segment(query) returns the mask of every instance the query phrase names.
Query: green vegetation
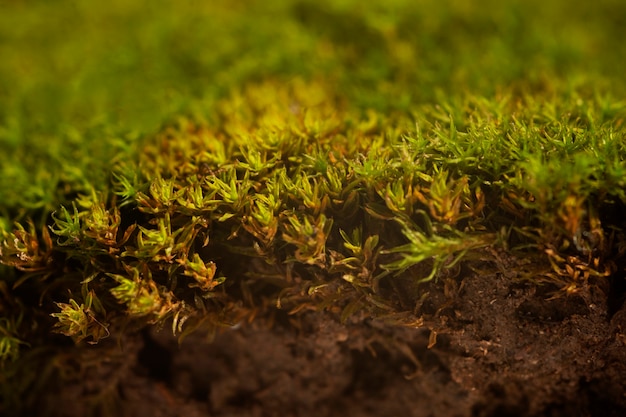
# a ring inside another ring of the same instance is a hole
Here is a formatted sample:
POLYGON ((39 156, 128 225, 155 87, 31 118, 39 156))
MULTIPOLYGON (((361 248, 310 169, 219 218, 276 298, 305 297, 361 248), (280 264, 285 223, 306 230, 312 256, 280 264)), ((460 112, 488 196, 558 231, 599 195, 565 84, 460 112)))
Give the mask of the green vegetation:
POLYGON ((0 148, 4 156, 0 169, 0 272, 0 357, 7 367, 23 353, 57 343, 55 331, 80 343, 92 343, 147 324, 170 323, 177 334, 239 323, 275 305, 292 313, 311 308, 328 309, 346 318, 358 311, 400 323, 414 319, 425 282, 454 277, 464 263, 497 261, 498 254, 509 251, 540 261, 521 278, 558 284, 560 296, 580 290, 591 280, 623 269, 626 192, 626 111, 624 67, 626 48, 621 39, 626 3, 606 0, 583 6, 564 1, 382 1, 363 4, 355 1, 187 2, 113 0, 102 6, 89 2, 0 2, 0 148))

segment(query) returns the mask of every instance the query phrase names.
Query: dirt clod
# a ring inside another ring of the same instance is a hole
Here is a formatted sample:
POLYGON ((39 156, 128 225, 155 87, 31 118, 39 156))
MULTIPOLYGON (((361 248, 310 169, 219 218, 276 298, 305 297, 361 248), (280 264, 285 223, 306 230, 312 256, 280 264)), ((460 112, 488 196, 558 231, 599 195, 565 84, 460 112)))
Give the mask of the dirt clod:
POLYGON ((273 311, 273 320, 259 320, 222 332, 211 343, 199 332, 188 337, 179 345, 167 330, 148 332, 127 346, 125 353, 91 376, 95 379, 115 376, 114 395, 101 395, 99 403, 85 393, 86 386, 102 386, 84 379, 55 384, 54 395, 47 398, 33 414, 60 417, 84 416, 91 409, 99 416, 111 410, 122 416, 213 416, 217 417, 272 416, 379 416, 383 415, 484 417, 521 416, 626 416, 626 309, 622 308, 609 318, 606 293, 592 289, 556 299, 548 288, 520 282, 514 274, 476 272, 457 279, 455 292, 446 291, 443 281, 429 285, 430 298, 446 308, 428 308, 421 327, 392 326, 367 317, 354 317, 342 324, 333 313, 310 312, 292 317, 281 311, 273 311), (107 401, 116 403, 116 407, 106 407, 107 401))

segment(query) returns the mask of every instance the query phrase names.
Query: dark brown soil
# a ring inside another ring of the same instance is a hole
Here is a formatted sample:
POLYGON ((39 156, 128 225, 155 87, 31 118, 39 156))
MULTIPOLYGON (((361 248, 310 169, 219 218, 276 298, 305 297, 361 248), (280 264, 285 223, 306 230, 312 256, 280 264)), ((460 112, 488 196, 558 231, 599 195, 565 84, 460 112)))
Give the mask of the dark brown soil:
POLYGON ((333 313, 309 312, 294 317, 277 310, 270 319, 262 319, 221 332, 210 344, 200 333, 188 337, 179 345, 168 329, 148 332, 119 346, 93 349, 81 355, 92 355, 94 366, 74 382, 53 385, 50 397, 41 398, 27 415, 74 417, 91 415, 217 417, 318 416, 626 416, 626 311, 618 301, 608 305, 610 283, 600 281, 577 293, 554 299, 550 288, 520 282, 514 267, 496 272, 471 272, 453 281, 440 280, 430 286, 421 325, 403 327, 361 317, 342 324, 333 313))

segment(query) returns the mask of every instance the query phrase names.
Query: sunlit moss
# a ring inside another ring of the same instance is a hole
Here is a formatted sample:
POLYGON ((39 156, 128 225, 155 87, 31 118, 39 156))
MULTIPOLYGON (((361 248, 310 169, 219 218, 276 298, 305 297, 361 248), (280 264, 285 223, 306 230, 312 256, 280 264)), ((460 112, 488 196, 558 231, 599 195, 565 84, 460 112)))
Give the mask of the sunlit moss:
POLYGON ((626 90, 621 64, 625 55, 619 19, 604 19, 624 12, 623 2, 605 0, 591 6, 533 1, 375 1, 365 6, 354 1, 186 2, 112 1, 103 6, 89 1, 22 4, 14 1, 0 16, 0 146, 5 162, 0 167, 0 259, 3 269, 0 303, 0 359, 14 359, 55 332, 92 344, 132 324, 172 322, 177 333, 254 317, 260 306, 278 306, 293 313, 309 308, 336 310, 344 320, 361 309, 370 316, 413 311, 397 301, 398 283, 413 282, 403 300, 423 297, 422 283, 438 279, 466 262, 491 256, 493 247, 543 260, 527 278, 555 283, 566 293, 578 291, 592 279, 612 273, 624 253, 624 223, 619 214, 626 206, 626 102, 618 100, 626 90))
POLYGON ((294 312, 311 302, 321 308, 342 309, 344 318, 362 309, 374 316, 406 308, 394 302, 395 282, 413 281, 416 301, 421 295, 419 283, 434 280, 466 261, 488 257, 492 248, 543 254, 543 263, 533 273, 532 280, 551 281, 570 293, 586 286, 591 278, 609 275, 621 253, 622 223, 612 212, 626 204, 622 172, 626 168, 622 111, 601 122, 603 100, 586 101, 583 113, 579 101, 555 103, 551 101, 495 102, 473 96, 451 104, 422 106, 419 116, 363 112, 350 107, 328 83, 296 81, 286 85, 277 80, 250 84, 215 105, 218 123, 200 122, 183 117, 138 143, 137 160, 113 163, 111 182, 73 200, 71 210, 61 206, 40 232, 32 222, 3 233, 2 262, 24 272, 14 285, 27 286, 42 298, 58 322, 52 329, 76 339, 97 341, 126 322, 153 323, 174 319, 177 333, 211 313, 228 322, 220 312, 229 311, 233 317, 252 312, 258 303, 277 304, 294 312), (454 114, 465 114, 462 130, 454 121, 454 114))

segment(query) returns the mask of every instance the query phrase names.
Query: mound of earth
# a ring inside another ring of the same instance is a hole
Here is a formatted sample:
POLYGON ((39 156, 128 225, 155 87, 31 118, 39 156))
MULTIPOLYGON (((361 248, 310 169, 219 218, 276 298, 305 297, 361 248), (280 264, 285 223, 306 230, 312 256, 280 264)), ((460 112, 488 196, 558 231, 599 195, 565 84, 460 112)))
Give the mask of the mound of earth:
POLYGON ((41 416, 72 417, 92 415, 217 417, 312 416, 481 416, 626 416, 626 311, 613 294, 608 279, 574 294, 555 298, 553 288, 520 282, 515 266, 496 272, 489 268, 463 271, 457 279, 441 280, 428 286, 429 294, 421 308, 423 314, 414 326, 391 325, 380 319, 353 317, 344 324, 331 312, 309 312, 291 316, 277 309, 263 317, 219 333, 211 342, 202 333, 191 334, 179 344, 168 329, 144 331, 115 347, 98 347, 82 354, 84 364, 89 356, 97 365, 73 380, 52 385, 33 413, 41 416))

